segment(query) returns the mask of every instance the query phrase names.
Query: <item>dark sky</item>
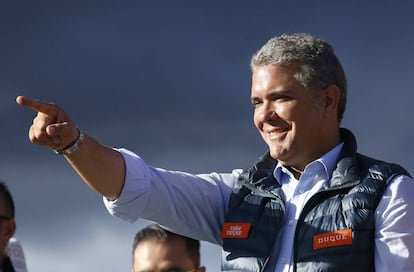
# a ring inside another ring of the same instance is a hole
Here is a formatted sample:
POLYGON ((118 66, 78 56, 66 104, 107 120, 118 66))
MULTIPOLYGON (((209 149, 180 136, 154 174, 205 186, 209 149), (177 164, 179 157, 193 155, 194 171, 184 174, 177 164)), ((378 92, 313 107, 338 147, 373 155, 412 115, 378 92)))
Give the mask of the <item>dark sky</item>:
MULTIPOLYGON (((133 235, 148 222, 141 220, 134 224, 125 223, 107 214, 100 197, 86 186, 62 158, 44 148, 30 144, 27 133, 35 113, 14 103, 17 94, 59 103, 85 131, 107 145, 128 148, 138 153, 150 164, 165 168, 194 172, 229 171, 247 166, 258 158, 266 149, 252 123, 252 109, 249 103, 250 87, 249 57, 270 37, 284 33, 308 32, 328 40, 334 47, 347 73, 349 89, 348 104, 342 126, 352 129, 358 138, 360 152, 389 161, 400 163, 414 174, 413 153, 414 117, 412 81, 414 76, 414 27, 413 4, 409 1, 292 1, 46 1, 0 1, 0 103, 2 131, 0 178, 8 183, 15 197, 18 229, 16 235, 24 247, 29 271, 59 272, 86 271, 129 271, 133 235)), ((219 271, 219 252, 217 247, 203 242, 202 261, 209 271, 219 271)))

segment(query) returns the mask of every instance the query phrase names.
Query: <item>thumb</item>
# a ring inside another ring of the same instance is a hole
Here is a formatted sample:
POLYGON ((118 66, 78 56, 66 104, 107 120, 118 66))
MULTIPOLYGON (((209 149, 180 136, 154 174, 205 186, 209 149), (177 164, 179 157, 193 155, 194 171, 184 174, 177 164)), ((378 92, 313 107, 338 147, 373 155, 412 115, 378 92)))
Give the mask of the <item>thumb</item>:
POLYGON ((55 123, 51 124, 46 127, 46 133, 49 135, 51 140, 53 141, 55 145, 59 145, 62 149, 68 146, 69 146, 76 141, 79 136, 79 130, 78 128, 74 123, 70 122, 63 122, 61 123, 55 123))

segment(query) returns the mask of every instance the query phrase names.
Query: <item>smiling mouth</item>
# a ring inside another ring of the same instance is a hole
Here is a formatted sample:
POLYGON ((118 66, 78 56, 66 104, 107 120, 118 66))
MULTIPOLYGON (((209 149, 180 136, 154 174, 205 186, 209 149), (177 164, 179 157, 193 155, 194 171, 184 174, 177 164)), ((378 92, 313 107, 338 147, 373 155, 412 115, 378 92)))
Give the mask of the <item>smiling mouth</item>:
POLYGON ((268 133, 269 139, 270 140, 281 140, 286 136, 287 132, 287 130, 279 130, 277 131, 273 131, 268 133))

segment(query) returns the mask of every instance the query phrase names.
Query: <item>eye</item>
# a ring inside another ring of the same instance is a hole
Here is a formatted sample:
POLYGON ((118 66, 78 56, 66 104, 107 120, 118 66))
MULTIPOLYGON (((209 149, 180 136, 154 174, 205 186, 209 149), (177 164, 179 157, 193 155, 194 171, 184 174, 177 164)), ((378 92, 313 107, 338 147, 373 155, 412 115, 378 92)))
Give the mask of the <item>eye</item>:
POLYGON ((271 100, 278 102, 283 102, 291 100, 292 98, 288 96, 276 96, 271 100))
POLYGON ((251 99, 251 105, 252 103, 253 107, 257 107, 258 105, 262 104, 262 101, 261 101, 257 99, 251 99))

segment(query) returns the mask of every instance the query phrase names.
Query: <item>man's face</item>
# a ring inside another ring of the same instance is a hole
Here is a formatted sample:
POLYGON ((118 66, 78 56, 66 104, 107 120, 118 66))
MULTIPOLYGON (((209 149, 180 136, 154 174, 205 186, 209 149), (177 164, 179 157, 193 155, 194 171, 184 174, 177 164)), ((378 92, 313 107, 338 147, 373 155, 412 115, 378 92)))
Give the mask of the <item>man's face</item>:
POLYGON ((4 205, 1 200, 0 203, 0 255, 1 257, 7 245, 9 240, 14 234, 16 228, 14 219, 10 218, 5 211, 5 209, 4 205))
POLYGON ((164 272, 204 271, 204 268, 196 269, 194 263, 187 252, 184 241, 181 239, 173 239, 166 242, 148 241, 144 241, 139 244, 134 251, 133 272, 164 272))
POLYGON ((254 106, 254 122, 262 137, 269 147, 271 156, 285 165, 289 165, 300 168, 304 167, 311 161, 318 158, 321 145, 323 146, 323 126, 325 113, 324 109, 298 81, 294 77, 294 70, 283 66, 269 65, 256 67, 253 72, 252 79, 251 101, 254 106))

